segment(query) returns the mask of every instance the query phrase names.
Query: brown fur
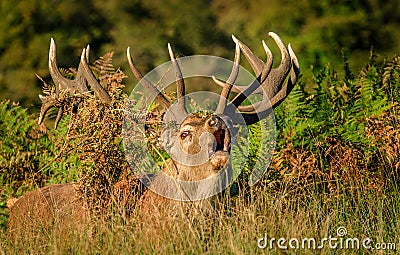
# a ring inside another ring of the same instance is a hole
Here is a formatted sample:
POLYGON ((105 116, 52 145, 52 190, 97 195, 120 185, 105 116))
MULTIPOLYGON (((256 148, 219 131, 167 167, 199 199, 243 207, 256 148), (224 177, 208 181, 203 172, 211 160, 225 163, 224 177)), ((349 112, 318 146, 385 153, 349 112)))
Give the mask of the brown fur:
POLYGON ((8 226, 11 231, 15 231, 32 228, 43 228, 47 229, 55 225, 62 227, 64 227, 75 222, 81 222, 86 216, 87 212, 83 200, 76 195, 76 184, 55 184, 33 191, 27 193, 15 201, 12 205, 9 212, 10 217, 8 226))

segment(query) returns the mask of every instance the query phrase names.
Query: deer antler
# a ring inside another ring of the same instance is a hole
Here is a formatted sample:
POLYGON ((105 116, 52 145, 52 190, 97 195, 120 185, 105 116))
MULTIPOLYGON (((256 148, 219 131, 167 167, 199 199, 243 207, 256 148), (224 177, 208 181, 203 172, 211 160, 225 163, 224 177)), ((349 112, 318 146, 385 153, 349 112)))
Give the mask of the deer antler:
MULTIPOLYGON (((176 84, 177 88, 177 106, 172 114, 176 116, 186 116, 188 113, 185 106, 185 85, 182 73, 178 63, 176 59, 169 43, 168 44, 168 50, 173 67, 175 71, 176 84)), ((134 75, 144 87, 150 91, 150 93, 154 95, 156 99, 158 99, 164 107, 170 107, 171 103, 158 88, 147 79, 145 78, 134 64, 130 52, 130 46, 127 49, 127 57, 129 64, 131 70, 134 75)))
POLYGON ((174 67, 176 80, 177 90, 177 94, 178 106, 177 110, 181 117, 182 116, 186 116, 187 112, 185 104, 186 103, 185 96, 185 86, 184 81, 181 70, 179 66, 171 48, 170 44, 168 42, 168 49, 171 60, 172 63, 174 67))
POLYGON ((240 45, 236 42, 235 54, 234 61, 231 73, 228 79, 225 83, 223 83, 218 80, 213 76, 213 80, 218 84, 223 87, 221 94, 220 100, 216 110, 216 114, 223 114, 225 110, 226 107, 229 94, 238 75, 239 70, 240 54, 240 45))
MULTIPOLYGON (((219 86, 223 87, 218 105, 216 110, 216 114, 230 116, 233 122, 237 124, 253 124, 267 117, 272 111, 276 107, 286 98, 293 88, 298 79, 300 70, 298 61, 289 43, 287 48, 280 37, 271 31, 269 34, 274 40, 278 46, 281 52, 282 58, 280 65, 276 68, 272 69, 273 60, 272 53, 264 41, 262 41, 263 47, 267 56, 267 60, 265 63, 261 60, 242 42, 232 35, 232 38, 236 45, 234 61, 231 73, 227 81, 225 82, 220 81, 213 77, 212 78, 219 86), (250 64, 257 78, 249 86, 241 87, 234 86, 239 70, 240 52, 242 52, 250 64), (255 104, 247 106, 241 106, 244 100, 253 94, 263 94, 263 99, 255 104), (228 98, 231 91, 238 93, 232 101, 228 103, 228 98), (290 71, 290 78, 287 77, 290 71)), ((177 88, 177 106, 174 110, 177 116, 186 116, 187 112, 185 105, 185 86, 180 67, 172 51, 170 44, 168 44, 168 50, 175 72, 177 88)), ((135 76, 163 105, 167 107, 171 106, 171 102, 166 98, 158 88, 143 76, 134 64, 128 47, 127 54, 128 61, 132 71, 135 76)))
POLYGON ((145 87, 145 88, 149 90, 151 94, 155 95, 156 97, 161 103, 165 107, 170 107, 171 103, 158 88, 147 79, 146 79, 135 65, 133 61, 132 57, 130 53, 130 47, 128 47, 127 50, 127 57, 130 68, 132 72, 138 81, 140 81, 145 87))
MULTIPOLYGON (((266 64, 261 60, 243 43, 233 36, 233 41, 238 45, 251 66, 257 77, 255 81, 247 87, 240 87, 230 86, 227 81, 225 84, 215 79, 216 83, 223 87, 223 91, 231 87, 231 90, 239 93, 226 107, 224 111, 231 117, 233 122, 239 124, 253 124, 267 117, 272 111, 276 107, 286 98, 293 88, 298 79, 300 71, 299 63, 289 43, 287 48, 279 36, 272 32, 268 34, 274 39, 280 50, 282 55, 282 59, 278 68, 271 69, 273 60, 271 52, 263 40, 262 43, 268 58, 266 64), (252 94, 263 94, 263 100, 249 106, 241 106, 242 102, 252 94), (291 71, 289 79, 287 79, 288 72, 291 71), (235 112, 237 108, 241 112, 235 112)), ((230 85, 235 82, 229 81, 230 85)))
MULTIPOLYGON (((55 85, 55 95, 50 95, 46 96, 38 95, 42 102, 42 105, 38 122, 42 123, 45 115, 50 108, 57 105, 57 99, 61 91, 67 92, 71 94, 83 94, 88 92, 87 83, 92 87, 95 93, 103 103, 110 103, 111 99, 107 92, 99 83, 94 76, 88 64, 89 58, 89 46, 82 50, 81 58, 75 79, 71 80, 64 77, 60 72, 57 65, 56 54, 56 45, 52 37, 51 40, 49 54, 49 71, 55 85)), ((58 112, 54 127, 57 128, 58 124, 62 117, 64 110, 64 105, 61 105, 58 112)))

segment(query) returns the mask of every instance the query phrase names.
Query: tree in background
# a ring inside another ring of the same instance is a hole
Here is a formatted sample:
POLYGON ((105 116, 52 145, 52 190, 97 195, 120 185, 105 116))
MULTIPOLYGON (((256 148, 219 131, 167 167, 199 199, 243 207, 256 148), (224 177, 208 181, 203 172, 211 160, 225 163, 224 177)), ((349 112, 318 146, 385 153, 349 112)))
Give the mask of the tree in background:
POLYGON ((217 18, 219 28, 229 33, 242 34, 249 44, 250 48, 259 49, 259 54, 263 54, 261 47, 256 47, 260 42, 260 38, 266 38, 267 31, 279 31, 285 41, 292 43, 300 58, 303 72, 307 77, 311 77, 311 65, 318 68, 322 67, 329 63, 336 65, 342 65, 342 51, 349 55, 350 65, 358 69, 368 61, 369 53, 372 46, 377 54, 390 57, 399 52, 400 32, 400 2, 396 0, 387 1, 371 0, 358 0, 354 1, 342 0, 300 0, 296 1, 288 0, 262 0, 258 1, 244 0, 225 1, 221 0, 214 0, 213 5, 217 18))
MULTIPOLYGON (((92 60, 108 51, 115 51, 114 62, 126 69, 125 51, 127 46, 131 46, 133 55, 142 71, 147 71, 168 60, 166 45, 169 41, 178 55, 205 54, 215 55, 232 59, 233 43, 229 36, 234 33, 259 55, 264 56, 260 40, 268 38, 267 33, 272 30, 281 34, 285 42, 291 42, 301 61, 302 72, 305 78, 313 77, 310 70, 322 68, 329 63, 334 66, 342 65, 342 51, 348 55, 350 66, 358 69, 368 61, 370 49, 372 45, 378 55, 390 57, 399 50, 400 32, 400 0, 383 1, 375 0, 359 0, 355 1, 339 0, 261 0, 257 1, 245 0, 233 0, 228 2, 222 0, 194 1, 172 0, 167 2, 159 0, 148 1, 140 0, 124 1, 110 0, 106 1, 98 0, 81 1, 73 0, 58 1, 22 0, 18 1, 2 0, 0 6, 0 97, 21 101, 24 105, 39 104, 40 81, 35 78, 34 72, 44 77, 48 76, 47 65, 48 46, 50 37, 55 37, 61 66, 77 66, 81 49, 89 43, 92 48, 92 60)), ((128 78, 128 85, 135 84, 133 79, 128 78)), ((279 55, 277 49, 273 49, 275 55, 279 55)))
POLYGON ((41 83, 35 76, 35 72, 41 76, 48 76, 47 59, 49 42, 52 36, 58 43, 58 53, 62 62, 60 66, 74 66, 78 63, 81 50, 89 42, 96 52, 101 45, 109 41, 107 20, 95 7, 91 1, 66 0, 62 1, 21 0, 17 1, 2 0, 0 4, 0 92, 0 98, 7 98, 20 101, 25 105, 39 104, 38 94, 40 93, 41 83))
MULTIPOLYGON (((196 54, 206 54, 232 58, 233 54, 234 44, 231 39, 223 30, 218 28, 216 17, 213 13, 209 1, 196 0, 190 1, 170 1, 168 2, 159 0, 149 1, 126 1, 122 3, 118 1, 97 1, 97 5, 113 26, 111 33, 113 40, 104 47, 105 51, 115 51, 114 61, 123 67, 128 70, 125 52, 127 47, 131 46, 133 57, 140 69, 146 72, 170 59, 167 50, 167 42, 171 43, 175 53, 179 56, 186 56, 196 54)), ((136 80, 130 78, 128 81, 128 88, 132 88, 131 84, 135 84, 136 80)))

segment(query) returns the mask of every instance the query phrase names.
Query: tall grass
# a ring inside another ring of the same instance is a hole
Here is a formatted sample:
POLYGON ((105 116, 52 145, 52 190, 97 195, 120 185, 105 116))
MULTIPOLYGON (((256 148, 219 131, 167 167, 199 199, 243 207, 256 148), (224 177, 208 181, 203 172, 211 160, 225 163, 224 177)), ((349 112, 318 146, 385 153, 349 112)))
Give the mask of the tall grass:
MULTIPOLYGON (((225 198, 222 202, 226 206, 211 216, 199 216, 195 222, 189 220, 184 216, 166 224, 159 223, 160 227, 153 229, 140 224, 140 219, 130 225, 123 224, 117 214, 108 221, 100 221, 95 223, 91 229, 72 233, 67 236, 60 236, 56 230, 44 231, 40 234, 22 233, 16 237, 8 238, 7 233, 3 231, 0 235, 2 252, 6 254, 171 254, 259 254, 263 253, 272 254, 281 254, 286 252, 278 248, 276 241, 270 249, 269 240, 273 238, 297 239, 314 238, 319 246, 321 238, 338 237, 336 232, 339 227, 345 227, 348 233, 342 238, 358 238, 361 242, 365 237, 373 240, 371 246, 377 243, 394 243, 398 245, 399 235, 398 231, 399 227, 398 218, 400 205, 399 194, 374 192, 365 193, 359 192, 350 196, 346 195, 334 197, 328 197, 316 193, 312 193, 312 189, 307 188, 295 191, 286 189, 273 193, 263 186, 254 190, 250 197, 239 196, 232 198, 225 198), (258 239, 265 237, 266 234, 268 238, 268 246, 262 249, 257 246, 258 239)), ((360 242, 360 248, 340 249, 331 249, 326 243, 324 248, 288 249, 289 254, 377 254, 376 251, 364 249, 360 242)), ((396 254, 396 250, 385 250, 381 254, 396 254)))

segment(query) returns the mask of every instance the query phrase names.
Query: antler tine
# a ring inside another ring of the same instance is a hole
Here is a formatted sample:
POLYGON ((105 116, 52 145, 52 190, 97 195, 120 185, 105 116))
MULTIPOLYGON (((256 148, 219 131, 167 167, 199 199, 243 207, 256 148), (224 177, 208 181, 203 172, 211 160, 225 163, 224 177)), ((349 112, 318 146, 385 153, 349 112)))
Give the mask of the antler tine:
POLYGON ((57 65, 56 54, 56 45, 53 38, 51 38, 49 54, 49 71, 52 78, 55 84, 56 88, 56 93, 58 94, 61 89, 67 90, 72 93, 76 93, 77 91, 82 93, 88 91, 83 77, 78 67, 78 72, 77 77, 73 80, 68 79, 63 76, 60 72, 57 65))
POLYGON ((299 77, 300 71, 300 66, 297 58, 289 43, 288 48, 290 55, 292 66, 290 76, 287 80, 285 84, 281 89, 269 102, 265 99, 253 105, 253 110, 248 112, 236 113, 236 116, 233 117, 233 121, 236 123, 240 123, 244 120, 245 124, 249 125, 257 122, 271 114, 272 110, 281 104, 289 94, 294 87, 299 77), (241 115, 241 117, 238 116, 241 115))
POLYGON ((56 45, 53 38, 52 37, 50 41, 49 58, 49 62, 48 62, 50 74, 55 84, 56 90, 56 94, 57 92, 58 94, 60 86, 62 88, 68 88, 68 79, 62 76, 57 66, 56 55, 56 45))
POLYGON ((54 127, 54 129, 57 129, 59 122, 60 122, 63 115, 64 109, 64 105, 61 105, 61 106, 58 111, 57 116, 55 120, 54 127))
POLYGON ((281 51, 281 61, 280 65, 276 68, 271 70, 270 74, 268 76, 262 84, 262 86, 268 97, 268 98, 272 98, 281 88, 291 68, 291 61, 289 52, 282 40, 278 35, 272 32, 269 32, 268 35, 273 38, 276 43, 281 51))
POLYGON ((185 86, 183 76, 180 68, 175 57, 174 56, 173 52, 169 43, 168 44, 168 49, 170 57, 174 67, 176 79, 177 91, 178 108, 177 110, 183 112, 181 113, 187 115, 187 112, 185 104, 185 86))
POLYGON ((283 102, 284 100, 289 94, 293 88, 297 81, 300 73, 300 68, 298 60, 293 50, 292 49, 290 43, 288 46, 290 54, 292 65, 292 67, 289 79, 288 79, 283 87, 270 99, 269 100, 269 104, 265 99, 250 106, 240 107, 239 108, 240 111, 252 114, 256 113, 257 111, 261 111, 266 110, 262 108, 261 107, 260 109, 261 105, 271 105, 272 108, 275 108, 283 102))
MULTIPOLYGON (((271 31, 269 34, 275 41, 281 51, 282 59, 279 67, 271 70, 272 62, 272 54, 263 40, 263 46, 265 51, 268 56, 268 60, 263 69, 254 82, 237 95, 229 106, 232 111, 232 106, 237 107, 240 112, 234 114, 232 119, 234 123, 241 123, 244 121, 246 125, 255 123, 266 117, 271 113, 273 109, 280 105, 289 94, 293 88, 299 77, 300 69, 298 60, 290 44, 286 47, 280 37, 271 31), (249 95, 262 92, 263 98, 261 101, 249 106, 239 106, 249 95), (290 78, 286 77, 290 71, 290 78)), ((250 50, 247 47, 247 59, 254 62, 254 57, 250 54, 250 50)), ((259 73, 259 69, 253 68, 255 73, 259 73)))
POLYGON ((168 108, 171 104, 170 102, 158 88, 142 75, 138 68, 135 66, 131 55, 130 52, 130 47, 128 47, 127 50, 127 57, 129 65, 131 70, 134 75, 139 81, 142 84, 149 90, 151 94, 155 95, 156 97, 164 107, 168 108))
MULTIPOLYGON (((233 65, 231 73, 227 81, 224 83, 220 98, 219 103, 216 110, 216 114, 223 114, 226 107, 230 92, 237 78, 239 72, 240 54, 240 47, 237 41, 234 40, 236 45, 235 49, 235 53, 233 65)), ((218 80, 213 76, 212 75, 213 80, 221 85, 222 82, 218 80)), ((233 34, 231 38, 234 38, 233 34)))
POLYGON ((259 76, 261 73, 264 67, 264 65, 263 61, 258 58, 246 45, 239 40, 233 35, 232 36, 233 41, 239 45, 241 50, 246 58, 250 64, 255 73, 256 76, 259 76))
POLYGON ((290 43, 288 46, 292 64, 292 70, 289 78, 286 83, 282 88, 270 101, 273 108, 275 108, 283 102, 286 97, 287 97, 294 87, 299 77, 300 71, 300 67, 299 62, 293 50, 292 49, 290 43))
POLYGON ((39 116, 38 123, 39 125, 43 122, 45 114, 46 114, 49 109, 55 105, 55 100, 51 100, 49 96, 44 96, 40 94, 39 93, 39 98, 42 102, 42 104, 39 116))
POLYGON ((107 104, 111 102, 111 98, 107 92, 100 84, 96 79, 88 64, 89 48, 88 46, 87 49, 83 49, 81 56, 80 66, 82 66, 83 70, 83 75, 89 84, 93 89, 95 93, 102 102, 103 103, 107 103, 107 104))
POLYGON ((272 69, 273 60, 273 56, 271 51, 267 45, 266 44, 264 40, 262 40, 262 44, 265 52, 267 56, 267 61, 264 65, 264 69, 262 71, 260 79, 260 83, 262 84, 268 76, 270 73, 272 69))
MULTIPOLYGON (((240 106, 240 105, 248 96, 252 94, 256 94, 259 89, 260 91, 260 86, 265 80, 267 78, 271 71, 273 62, 273 58, 272 53, 264 41, 262 41, 263 47, 267 56, 267 61, 264 65, 263 63, 263 68, 261 72, 256 79, 252 84, 244 88, 243 92, 239 92, 239 94, 232 100, 232 104, 236 107, 241 111, 245 111, 248 107, 253 107, 251 106, 240 106)), ((253 108, 251 108, 249 111, 253 110, 253 108)), ((261 91, 262 93, 262 88, 261 91)))

